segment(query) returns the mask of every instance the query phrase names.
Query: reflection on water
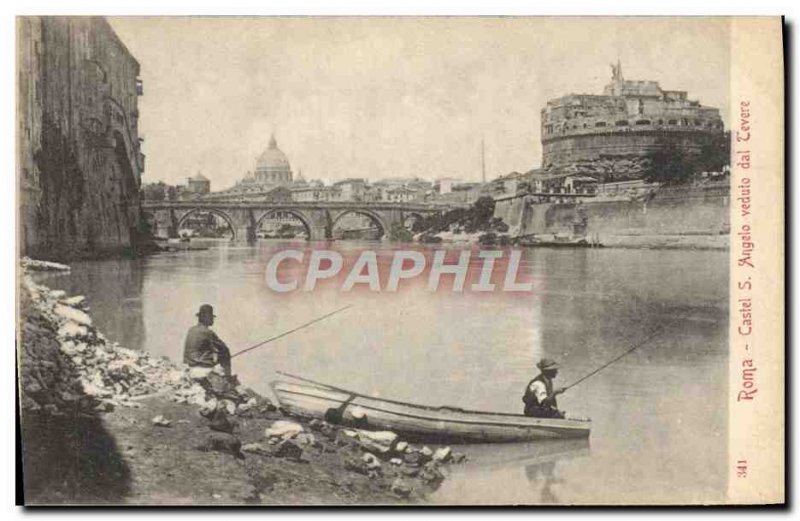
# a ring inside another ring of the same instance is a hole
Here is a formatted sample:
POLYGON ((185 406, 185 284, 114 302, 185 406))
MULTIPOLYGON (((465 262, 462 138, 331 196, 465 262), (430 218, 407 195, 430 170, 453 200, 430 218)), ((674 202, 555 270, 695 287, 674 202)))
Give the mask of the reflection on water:
POLYGON ((555 477, 556 461, 550 461, 541 463, 529 465, 525 467, 525 474, 528 480, 534 487, 542 481, 539 493, 539 501, 544 504, 555 504, 559 502, 557 497, 552 490, 552 485, 556 484, 559 480, 555 477))
POLYGON ((562 474, 559 470, 564 461, 585 458, 590 455, 590 443, 588 439, 571 439, 541 441, 532 443, 476 445, 457 447, 468 455, 468 461, 462 465, 451 467, 448 477, 432 498, 433 503, 463 503, 465 493, 476 503, 533 503, 537 504, 560 503, 558 496, 559 485, 567 486, 569 477, 562 474), (480 482, 487 492, 480 497, 474 497, 475 484, 480 482), (518 476, 524 476, 525 480, 521 480, 518 476))
MULTIPOLYGON (((217 319, 214 328, 235 352, 351 303, 353 308, 233 360, 235 369, 245 383, 266 394, 279 369, 359 392, 410 402, 503 412, 522 412, 522 390, 536 374, 535 362, 544 355, 555 358, 563 365, 555 385, 566 386, 633 346, 661 324, 667 328, 663 335, 559 397, 559 406, 571 415, 592 418, 591 454, 554 460, 553 467, 527 461, 524 452, 512 456, 518 465, 484 466, 464 479, 453 475, 436 494, 433 501, 523 503, 612 503, 709 502, 723 500, 726 486, 728 257, 726 252, 593 249, 572 250, 528 249, 521 269, 534 280, 534 292, 522 294, 429 293, 422 288, 408 288, 397 293, 343 292, 329 285, 311 294, 300 292, 279 295, 269 291, 264 280, 265 265, 273 252, 287 244, 267 240, 253 247, 214 243, 212 249, 164 254, 140 260, 106 261, 74 264, 72 274, 53 278, 47 284, 87 296, 97 324, 113 341, 179 361, 184 337, 200 304, 214 304, 217 319)), ((361 248, 378 249, 379 263, 387 263, 392 250, 383 243, 338 243, 353 255, 361 248)), ((512 449, 493 447, 487 452, 499 457, 512 449)), ((477 446, 456 450, 479 455, 477 446)), ((315 247, 310 243, 291 243, 292 248, 315 247)))
POLYGON ((103 332, 112 340, 126 347, 137 349, 143 348, 145 336, 145 327, 142 294, 146 271, 143 266, 146 261, 142 259, 116 259, 97 262, 77 261, 71 264, 73 269, 68 276, 57 273, 46 272, 35 274, 36 278, 51 287, 64 290, 70 295, 85 295, 90 306, 92 316, 103 332))

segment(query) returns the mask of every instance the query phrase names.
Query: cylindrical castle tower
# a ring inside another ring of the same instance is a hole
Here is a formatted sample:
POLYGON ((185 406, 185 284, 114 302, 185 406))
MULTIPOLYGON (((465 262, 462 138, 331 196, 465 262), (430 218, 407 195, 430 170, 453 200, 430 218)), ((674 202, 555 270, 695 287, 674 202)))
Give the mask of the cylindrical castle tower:
POLYGON ((699 152, 704 145, 722 136, 724 126, 718 109, 701 105, 698 101, 688 99, 686 91, 664 91, 656 81, 625 81, 619 63, 612 66, 612 82, 606 86, 602 95, 572 94, 548 101, 541 113, 541 139, 543 151, 542 167, 546 169, 563 167, 587 162, 602 161, 613 163, 619 160, 625 161, 627 175, 635 176, 637 163, 641 164, 643 159, 660 148, 673 147, 692 153, 699 152))

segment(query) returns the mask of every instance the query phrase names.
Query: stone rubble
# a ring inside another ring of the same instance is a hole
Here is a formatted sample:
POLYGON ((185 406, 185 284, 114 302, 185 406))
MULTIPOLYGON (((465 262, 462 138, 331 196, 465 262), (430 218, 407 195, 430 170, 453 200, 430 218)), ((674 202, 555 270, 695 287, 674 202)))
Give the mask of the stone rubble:
MULTIPOLYGON (((28 274, 22 276, 22 287, 31 297, 29 302, 40 319, 38 325, 42 331, 35 333, 53 333, 59 344, 58 349, 67 363, 71 382, 45 392, 43 388, 47 386, 39 380, 57 381, 58 378, 34 378, 43 366, 59 366, 59 360, 33 362, 34 367, 23 368, 23 389, 27 391, 22 408, 37 410, 49 404, 48 411, 58 412, 64 403, 80 399, 81 395, 92 398, 92 404, 84 399, 83 407, 106 413, 117 407, 140 407, 137 399, 154 394, 171 393, 174 402, 209 406, 205 390, 188 376, 188 371, 176 367, 169 359, 154 357, 147 353, 124 348, 106 339, 94 326, 83 296, 67 297, 64 291, 50 289, 34 282, 28 274), (62 400, 54 400, 42 394, 58 395, 62 400)), ((29 261, 27 265, 39 266, 40 261, 29 261)), ((23 331, 23 344, 28 345, 35 343, 27 341, 23 331)), ((255 401, 249 401, 247 407, 254 407, 255 401)))
POLYGON ((265 430, 264 436, 268 442, 272 444, 291 439, 304 431, 303 426, 298 423, 291 421, 277 420, 270 427, 265 430))
POLYGON ((156 415, 151 421, 154 426, 165 427, 170 427, 172 422, 168 419, 166 418, 162 415, 156 415))
POLYGON ((344 431, 345 435, 353 437, 362 448, 367 451, 383 454, 387 453, 393 449, 397 443, 399 438, 396 433, 389 431, 370 431, 355 429, 344 431))
MULTIPOLYGON (((403 440, 396 433, 389 431, 372 431, 334 426, 326 422, 315 419, 306 424, 309 430, 319 433, 326 443, 333 442, 342 452, 342 465, 348 470, 375 479, 387 479, 387 485, 392 493, 401 498, 409 497, 415 489, 407 480, 417 480, 427 486, 435 487, 446 478, 440 469, 450 463, 461 463, 467 459, 465 455, 453 452, 449 445, 433 449, 427 446, 414 446, 403 440), (332 430, 336 435, 330 436, 332 430)), ((299 423, 285 420, 276 420, 265 431, 266 444, 258 443, 248 444, 241 448, 244 452, 306 461, 307 453, 315 449, 326 453, 326 446, 299 423)))
POLYGON ((30 271, 60 271, 64 272, 72 270, 68 265, 66 265, 54 262, 31 259, 27 257, 23 257, 20 262, 23 269, 30 271))

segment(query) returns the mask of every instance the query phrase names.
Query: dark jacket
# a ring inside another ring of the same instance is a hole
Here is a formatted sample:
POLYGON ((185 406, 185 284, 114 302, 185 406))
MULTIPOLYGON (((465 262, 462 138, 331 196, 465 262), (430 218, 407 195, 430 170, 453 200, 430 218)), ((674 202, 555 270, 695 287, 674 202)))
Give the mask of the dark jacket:
POLYGON ((557 400, 553 395, 553 382, 543 374, 540 374, 529 382, 522 399, 525 404, 524 414, 527 416, 542 417, 554 417, 558 410, 557 400), (545 386, 547 396, 551 398, 545 403, 541 403, 537 398, 531 389, 531 385, 537 381, 542 382, 545 386))
POLYGON ((183 362, 190 366, 213 367, 218 363, 225 367, 230 367, 230 353, 228 348, 224 342, 217 336, 215 332, 208 327, 202 324, 197 324, 189 329, 185 340, 183 362))

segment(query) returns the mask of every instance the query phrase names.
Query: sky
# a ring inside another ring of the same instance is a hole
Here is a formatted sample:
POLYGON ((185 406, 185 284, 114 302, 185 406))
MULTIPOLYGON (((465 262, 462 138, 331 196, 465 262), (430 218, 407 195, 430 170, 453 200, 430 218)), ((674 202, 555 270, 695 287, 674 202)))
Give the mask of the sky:
POLYGON ((690 98, 720 109, 727 128, 729 95, 729 26, 727 20, 707 18, 516 18, 512 17, 366 18, 112 17, 110 23, 140 64, 145 93, 140 99, 140 134, 147 159, 143 182, 185 183, 187 177, 200 172, 211 180, 213 190, 228 187, 255 167, 255 159, 267 146, 273 131, 295 174, 330 182, 350 177, 376 179, 399 176, 454 177, 476 181, 481 179, 480 142, 484 139, 487 179, 540 166, 540 111, 549 99, 572 93, 600 93, 612 74, 609 64, 620 59, 625 79, 659 81, 663 89, 688 91, 690 98))

